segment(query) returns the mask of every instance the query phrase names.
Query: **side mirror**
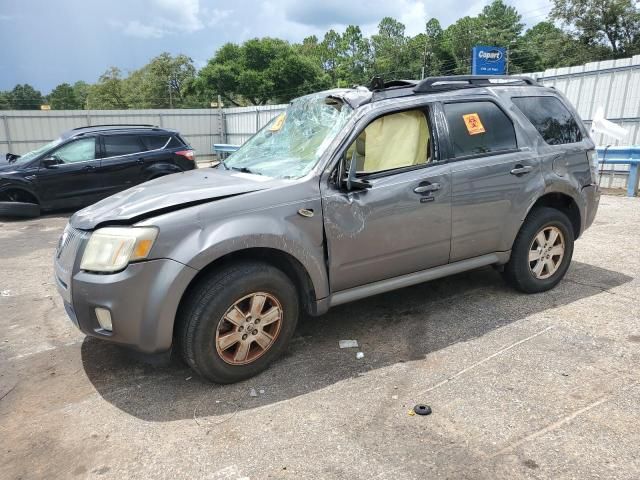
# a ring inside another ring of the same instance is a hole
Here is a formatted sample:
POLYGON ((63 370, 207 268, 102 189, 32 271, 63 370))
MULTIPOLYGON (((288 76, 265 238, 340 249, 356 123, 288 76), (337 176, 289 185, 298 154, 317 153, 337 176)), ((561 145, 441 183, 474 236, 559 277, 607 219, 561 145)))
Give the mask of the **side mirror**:
POLYGON ((42 166, 45 168, 55 168, 61 163, 62 163, 59 159, 54 156, 53 156, 45 158, 42 162, 42 166))
POLYGON ((344 161, 340 161, 338 170, 339 184, 348 191, 365 190, 372 187, 369 181, 357 178, 356 164, 357 164, 356 152, 354 151, 350 160, 348 169, 345 173, 345 168, 344 161))

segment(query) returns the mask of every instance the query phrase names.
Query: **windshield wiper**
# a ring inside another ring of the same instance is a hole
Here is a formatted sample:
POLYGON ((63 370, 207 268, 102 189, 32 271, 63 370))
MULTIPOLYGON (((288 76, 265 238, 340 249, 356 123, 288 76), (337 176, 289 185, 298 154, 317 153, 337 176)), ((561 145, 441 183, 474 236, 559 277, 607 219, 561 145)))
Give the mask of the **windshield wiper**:
POLYGON ((257 175, 262 175, 261 173, 253 171, 250 169, 246 167, 233 167, 232 165, 231 169, 237 171, 244 173, 256 174, 257 175))

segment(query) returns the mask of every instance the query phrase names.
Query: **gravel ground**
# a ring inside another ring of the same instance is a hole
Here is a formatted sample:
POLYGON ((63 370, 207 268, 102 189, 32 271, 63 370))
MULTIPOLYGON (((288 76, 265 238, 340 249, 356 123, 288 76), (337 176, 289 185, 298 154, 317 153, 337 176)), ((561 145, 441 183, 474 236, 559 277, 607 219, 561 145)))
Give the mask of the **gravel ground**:
POLYGON ((58 215, 22 222, 0 222, 0 478, 114 478, 290 479, 569 478, 640 478, 640 252, 640 199, 604 195, 595 225, 576 243, 574 261, 566 279, 552 292, 526 296, 509 289, 492 269, 483 269, 337 307, 321 318, 303 318, 288 354, 260 376, 239 384, 222 386, 205 383, 178 361, 166 366, 152 366, 139 362, 120 348, 84 337, 68 321, 52 281, 52 254, 66 218, 58 215), (430 416, 408 415, 416 403, 428 403, 434 411, 430 416), (338 340, 357 339, 359 349, 339 349, 338 340))

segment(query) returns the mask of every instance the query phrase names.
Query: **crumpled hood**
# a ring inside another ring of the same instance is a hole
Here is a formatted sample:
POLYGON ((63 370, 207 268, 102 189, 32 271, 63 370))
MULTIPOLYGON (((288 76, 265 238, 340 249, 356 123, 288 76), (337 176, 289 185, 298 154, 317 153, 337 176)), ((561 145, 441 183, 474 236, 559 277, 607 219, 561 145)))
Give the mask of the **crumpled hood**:
POLYGON ((105 222, 130 222, 172 210, 191 206, 227 197, 271 188, 282 184, 283 180, 229 170, 204 168, 166 176, 144 183, 109 197, 74 214, 69 222, 77 229, 90 230, 105 222))

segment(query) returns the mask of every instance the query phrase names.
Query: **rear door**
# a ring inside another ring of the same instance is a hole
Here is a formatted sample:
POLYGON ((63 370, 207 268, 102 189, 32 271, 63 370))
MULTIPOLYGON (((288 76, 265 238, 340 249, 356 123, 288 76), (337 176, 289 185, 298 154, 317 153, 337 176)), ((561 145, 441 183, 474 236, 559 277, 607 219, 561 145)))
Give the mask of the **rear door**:
POLYGON ((104 197, 126 189, 143 182, 142 172, 145 160, 144 155, 146 148, 143 144, 139 135, 135 134, 105 134, 101 136, 103 157, 101 165, 101 178, 105 193, 104 197))
POLYGON ((448 157, 451 165, 452 185, 452 229, 451 262, 481 255, 510 249, 513 241, 514 225, 519 225, 538 192, 544 188, 537 154, 527 146, 527 140, 519 134, 512 120, 497 103, 489 99, 471 99, 441 104, 448 129, 449 148, 448 157))
POLYGON ((98 143, 95 136, 85 136, 64 144, 49 154, 47 158, 54 159, 58 162, 46 167, 41 163, 36 175, 36 181, 42 202, 49 208, 76 208, 91 204, 100 199, 102 187, 99 174, 100 160, 98 156, 98 143))

